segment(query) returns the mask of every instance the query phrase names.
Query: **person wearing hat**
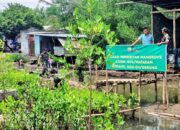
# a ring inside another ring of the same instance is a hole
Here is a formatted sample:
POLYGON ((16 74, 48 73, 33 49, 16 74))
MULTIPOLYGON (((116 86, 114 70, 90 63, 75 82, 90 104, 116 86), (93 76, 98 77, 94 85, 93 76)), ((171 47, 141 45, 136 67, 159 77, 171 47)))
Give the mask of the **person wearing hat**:
POLYGON ((165 27, 164 27, 160 30, 162 30, 163 38, 160 40, 162 41, 157 44, 159 45, 164 44, 168 44, 169 46, 170 41, 170 37, 168 33, 168 29, 165 27))
POLYGON ((153 35, 152 35, 147 27, 146 26, 143 30, 143 34, 141 34, 138 38, 132 45, 134 45, 141 41, 143 45, 149 45, 154 44, 154 40, 153 35))
MULTIPOLYGON (((157 43, 158 45, 167 44, 167 62, 169 65, 169 59, 170 45, 170 37, 168 33, 169 32, 168 28, 164 27, 161 29, 163 36, 161 40, 161 42, 157 43)), ((168 68, 169 70, 169 66, 168 64, 168 68)))

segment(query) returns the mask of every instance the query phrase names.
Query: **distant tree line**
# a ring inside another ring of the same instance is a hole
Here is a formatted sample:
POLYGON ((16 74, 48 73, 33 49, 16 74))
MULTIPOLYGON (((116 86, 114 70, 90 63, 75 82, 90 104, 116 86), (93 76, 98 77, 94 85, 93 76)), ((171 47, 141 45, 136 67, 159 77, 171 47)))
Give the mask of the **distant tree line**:
POLYGON ((130 4, 118 5, 117 3, 125 1, 123 0, 90 0, 92 1, 86 0, 53 0, 53 4, 47 8, 37 9, 33 10, 29 8, 19 4, 9 4, 8 8, 0 12, 0 35, 4 35, 7 37, 14 37, 22 30, 29 29, 27 28, 34 27, 42 30, 43 25, 51 25, 51 30, 55 31, 61 28, 66 28, 70 24, 76 23, 76 20, 74 16, 74 11, 78 6, 79 11, 79 15, 85 20, 90 16, 85 10, 87 2, 95 2, 92 7, 94 16, 101 16, 104 22, 110 26, 111 31, 115 31, 117 39, 119 40, 119 43, 131 43, 140 33, 144 27, 150 27, 150 6, 142 4, 130 4))
MULTIPOLYGON (((119 43, 129 43, 133 41, 140 33, 144 27, 150 27, 150 10, 151 10, 150 6, 143 4, 136 3, 132 4, 117 5, 119 4, 116 4, 125 1, 123 0, 92 0, 90 1, 96 3, 90 8, 93 8, 93 13, 96 17, 98 15, 102 17, 104 22, 107 24, 111 25, 111 30, 116 32, 116 35, 119 40, 119 43)), ((83 17, 85 21, 89 16, 90 15, 85 12, 86 5, 89 0, 68 0, 68 3, 67 0, 54 0, 54 4, 48 8, 45 12, 46 14, 46 18, 50 20, 48 21, 47 19, 47 23, 53 23, 54 26, 55 24, 55 28, 64 27, 68 26, 68 24, 73 23, 76 21, 73 16, 74 8, 78 7, 80 11, 79 12, 82 18, 83 17), (53 17, 54 19, 51 18, 53 17)))
POLYGON ((43 20, 41 15, 37 12, 36 11, 22 5, 18 4, 8 4, 8 7, 0 13, 0 33, 1 37, 2 35, 8 38, 14 39, 21 30, 23 30, 27 29, 31 27, 36 27, 34 28, 42 29, 43 24, 43 20))

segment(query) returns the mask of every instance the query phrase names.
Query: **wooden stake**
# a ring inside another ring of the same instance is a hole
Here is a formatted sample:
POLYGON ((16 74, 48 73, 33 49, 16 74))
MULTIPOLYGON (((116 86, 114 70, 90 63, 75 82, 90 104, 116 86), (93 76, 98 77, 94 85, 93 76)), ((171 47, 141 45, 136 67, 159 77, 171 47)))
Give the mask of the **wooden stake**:
MULTIPOLYGON (((151 12, 151 31, 154 36, 153 26, 154 28, 153 20, 154 22, 153 15, 151 12)), ((153 5, 151 8, 151 11, 153 11, 153 5)))
POLYGON ((96 64, 95 66, 95 71, 96 79, 96 83, 97 85, 98 77, 98 68, 96 64))
POLYGON ((180 9, 174 9, 170 10, 166 10, 154 11, 150 12, 154 14, 157 13, 162 13, 175 12, 173 11, 178 12, 180 12, 180 9))
POLYGON ((154 73, 155 79, 155 99, 156 103, 158 100, 158 96, 157 83, 157 73, 154 73))
POLYGON ((166 82, 165 79, 165 75, 166 71, 163 76, 163 87, 162 94, 163 98, 162 96, 163 100, 163 104, 165 104, 165 86, 166 82))
POLYGON ((173 41, 174 45, 173 43, 175 49, 176 47, 176 13, 177 12, 173 11, 173 41))
POLYGON ((165 72, 165 95, 167 108, 169 105, 169 96, 168 91, 167 78, 167 72, 165 72))
POLYGON ((115 89, 115 93, 117 93, 118 84, 117 86, 116 84, 115 89))
MULTIPOLYGON (((127 109, 119 111, 119 114, 128 112, 135 111, 141 109, 141 107, 137 107, 132 109, 127 109)), ((92 117, 96 117, 105 115, 105 113, 100 113, 96 114, 91 114, 92 117)), ((89 115, 86 115, 81 118, 89 118, 89 115)), ((113 113, 112 112, 112 114, 113 114, 113 113)))
POLYGON ((106 69, 106 91, 108 94, 109 89, 108 91, 108 71, 106 69))
POLYGON ((123 87, 123 94, 125 97, 125 88, 126 86, 124 82, 123 87))
POLYGON ((141 102, 141 73, 140 71, 139 78, 139 82, 138 91, 139 103, 141 102))
MULTIPOLYGON (((178 86, 177 90, 178 94, 178 103, 180 100, 180 90, 178 86)), ((180 82, 179 80, 179 84, 180 86, 180 82)))
POLYGON ((128 84, 130 85, 130 93, 132 93, 132 83, 128 84))

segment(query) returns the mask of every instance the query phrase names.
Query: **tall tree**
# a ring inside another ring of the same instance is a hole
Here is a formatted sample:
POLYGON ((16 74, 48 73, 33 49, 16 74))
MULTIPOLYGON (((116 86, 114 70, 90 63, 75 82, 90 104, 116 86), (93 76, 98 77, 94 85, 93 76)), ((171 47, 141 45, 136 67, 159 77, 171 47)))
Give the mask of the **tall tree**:
MULTIPOLYGON (((111 24, 111 30, 116 32, 116 35, 120 42, 118 43, 130 43, 140 34, 143 27, 150 27, 150 13, 149 15, 150 10, 150 6, 142 4, 132 4, 118 5, 119 1, 120 2, 125 0, 94 0, 94 4, 95 3, 93 7, 92 14, 101 16, 103 21, 107 24, 111 24)), ((89 18, 89 14, 85 11, 87 2, 89 0, 54 0, 54 5, 47 9, 48 15, 51 16, 53 15, 57 17, 59 21, 60 27, 64 27, 71 23, 74 23, 75 20, 73 16, 73 12, 74 8, 78 7, 79 9, 79 16, 80 14, 82 18, 83 16, 85 20, 89 18)))
POLYGON ((22 5, 18 4, 9 4, 7 9, 0 13, 0 33, 8 38, 15 38, 15 36, 21 31, 19 30, 24 30, 30 28, 30 27, 34 27, 40 29, 41 29, 43 24, 43 20, 41 16, 38 13, 31 9, 22 5))
POLYGON ((74 20, 73 16, 73 12, 75 8, 76 6, 77 8, 77 2, 78 4, 80 0, 54 0, 52 5, 48 8, 47 9, 46 13, 47 13, 48 20, 47 20, 46 24, 50 24, 57 29, 60 28, 65 28, 68 24, 73 22, 74 20), (52 17, 56 20, 55 21, 51 21, 52 17))

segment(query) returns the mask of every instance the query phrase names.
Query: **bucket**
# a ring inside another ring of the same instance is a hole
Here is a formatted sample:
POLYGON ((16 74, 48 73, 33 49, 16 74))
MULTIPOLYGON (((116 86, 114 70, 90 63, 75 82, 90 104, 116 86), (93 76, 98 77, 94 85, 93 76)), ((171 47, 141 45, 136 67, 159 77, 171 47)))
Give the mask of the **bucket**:
POLYGON ((168 56, 168 60, 170 64, 175 64, 175 55, 173 54, 169 54, 168 56))

